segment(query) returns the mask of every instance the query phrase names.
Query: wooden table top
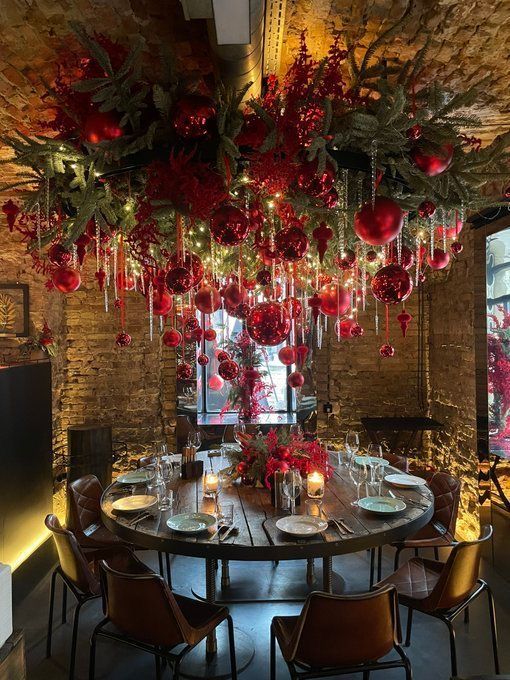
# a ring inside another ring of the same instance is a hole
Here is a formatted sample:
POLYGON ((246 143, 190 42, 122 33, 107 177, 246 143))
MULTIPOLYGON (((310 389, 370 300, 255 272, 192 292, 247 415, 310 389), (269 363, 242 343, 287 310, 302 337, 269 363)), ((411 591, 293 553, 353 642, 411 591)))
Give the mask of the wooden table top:
MULTIPOLYGON (((130 495, 131 489, 115 483, 106 489, 101 500, 103 520, 108 529, 123 539, 141 547, 171 553, 198 557, 231 560, 265 561, 322 557, 355 552, 400 540, 415 532, 429 522, 433 514, 433 494, 427 486, 421 486, 419 490, 393 489, 394 493, 408 502, 406 510, 392 517, 381 517, 349 505, 356 496, 356 489, 350 478, 346 467, 341 467, 327 484, 322 506, 329 517, 342 519, 355 533, 341 534, 332 526, 315 538, 296 539, 279 531, 275 525, 278 518, 289 513, 275 508, 271 505, 270 492, 265 489, 250 487, 236 483, 221 489, 220 501, 232 501, 234 505, 235 522, 238 532, 220 543, 218 538, 210 540, 215 528, 194 536, 176 533, 165 524, 172 512, 153 511, 153 516, 132 526, 127 525, 133 516, 114 513, 111 503, 121 495, 130 495)), ((214 501, 202 497, 202 478, 195 480, 178 480, 174 495, 174 514, 184 511, 214 512, 214 501)), ((216 472, 228 464, 219 458, 213 458, 216 472)), ((296 511, 304 515, 306 495, 303 491, 301 504, 296 511)), ((389 486, 384 482, 382 494, 388 495, 389 486)), ((388 471, 398 474, 398 470, 388 467, 388 471)))

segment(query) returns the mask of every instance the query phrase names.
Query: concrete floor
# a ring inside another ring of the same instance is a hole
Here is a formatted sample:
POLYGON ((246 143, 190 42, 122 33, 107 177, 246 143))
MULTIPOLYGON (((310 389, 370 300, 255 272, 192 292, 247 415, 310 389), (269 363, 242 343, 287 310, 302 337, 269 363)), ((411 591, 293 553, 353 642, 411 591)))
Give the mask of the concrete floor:
MULTIPOLYGON (((71 624, 57 625, 54 632, 53 657, 45 660, 45 641, 49 574, 15 608, 14 623, 25 630, 29 680, 59 680, 67 677, 68 654, 71 640, 71 624)), ((253 604, 237 603, 230 606, 235 625, 249 635, 255 647, 254 659, 241 676, 245 680, 265 680, 269 678, 269 626, 273 615, 298 613, 301 607, 300 603, 267 602, 253 604)), ((407 651, 412 663, 415 680, 446 680, 450 677, 448 638, 446 627, 441 622, 415 613, 412 645, 407 651)), ((471 607, 471 623, 466 626, 460 619, 457 624, 457 635, 459 670, 462 676, 493 672, 486 600, 481 598, 471 607)), ((155 677, 153 657, 110 641, 101 641, 98 647, 98 660, 96 677, 111 680, 143 680, 155 677)), ((269 578, 275 584, 304 579, 305 563, 281 564, 277 569, 250 563, 233 563, 231 573, 233 582, 245 578, 260 585, 260 592, 267 590, 269 578)), ((510 647, 508 643, 510 628, 510 600, 508 583, 486 566, 485 575, 495 592, 500 641, 501 672, 510 672, 510 647)), ((366 552, 334 558, 334 569, 344 576, 347 592, 366 590, 368 585, 368 564, 366 552)), ((190 596, 192 586, 203 585, 204 563, 193 558, 173 557, 172 568, 175 591, 190 596)), ((88 666, 88 640, 93 627, 101 617, 100 602, 96 601, 85 605, 79 635, 76 679, 83 680, 87 678, 88 666)), ((402 669, 372 673, 373 679, 398 680, 405 678, 402 669)), ((383 575, 391 572, 393 551, 389 549, 385 553, 383 575)), ((156 569, 157 562, 155 553, 142 552, 139 556, 156 569)), ((290 677, 280 657, 278 661, 278 678, 284 679, 290 677)), ((58 588, 56 612, 59 612, 60 592, 58 588)), ((358 674, 343 677, 347 679, 362 677, 358 674)), ((405 610, 401 618, 405 627, 405 610)), ((170 673, 166 671, 164 678, 171 678, 170 673)))

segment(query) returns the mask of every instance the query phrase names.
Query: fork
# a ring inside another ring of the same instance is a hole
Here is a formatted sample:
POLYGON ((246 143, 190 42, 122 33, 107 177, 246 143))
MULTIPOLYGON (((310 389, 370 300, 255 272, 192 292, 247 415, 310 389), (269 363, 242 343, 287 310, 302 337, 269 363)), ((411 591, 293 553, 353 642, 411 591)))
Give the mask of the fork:
POLYGON ((322 509, 322 513, 326 520, 327 520, 328 524, 332 524, 337 530, 337 532, 341 535, 345 535, 346 532, 345 532, 337 521, 333 518, 328 515, 325 510, 322 509))

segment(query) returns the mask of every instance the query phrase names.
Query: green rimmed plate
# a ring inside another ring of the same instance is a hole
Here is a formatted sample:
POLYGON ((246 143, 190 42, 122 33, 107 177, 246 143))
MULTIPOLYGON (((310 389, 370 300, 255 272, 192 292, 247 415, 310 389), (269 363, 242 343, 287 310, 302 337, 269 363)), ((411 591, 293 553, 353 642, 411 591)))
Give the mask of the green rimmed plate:
POLYGON ((216 522, 216 518, 210 514, 204 513, 183 513, 170 517, 167 521, 167 526, 174 531, 181 533, 192 534, 199 533, 213 526, 216 522))
POLYGON ((359 465, 375 465, 380 464, 384 466, 388 466, 390 464, 388 460, 374 456, 361 456, 359 455, 355 457, 355 462, 359 465))
POLYGON ((143 468, 145 469, 134 470, 121 475, 115 480, 121 484, 138 484, 145 483, 149 481, 154 477, 155 473, 155 469, 147 469, 143 468))
POLYGON ((371 497, 366 497, 359 500, 358 506, 367 511, 383 515, 391 515, 396 514, 405 510, 407 506, 405 502, 398 498, 394 498, 383 496, 375 496, 371 497))

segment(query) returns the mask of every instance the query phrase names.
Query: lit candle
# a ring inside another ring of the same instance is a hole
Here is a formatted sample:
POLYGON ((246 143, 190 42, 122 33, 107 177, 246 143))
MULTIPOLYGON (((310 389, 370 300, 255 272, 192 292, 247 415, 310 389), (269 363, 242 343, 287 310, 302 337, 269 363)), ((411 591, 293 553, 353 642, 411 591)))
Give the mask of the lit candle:
POLYGON ((318 471, 314 471, 307 475, 307 493, 310 498, 322 498, 324 495, 324 475, 318 471))
POLYGON ((219 479, 217 473, 210 472, 205 474, 204 481, 204 494, 207 496, 212 496, 218 494, 219 484, 219 479))

